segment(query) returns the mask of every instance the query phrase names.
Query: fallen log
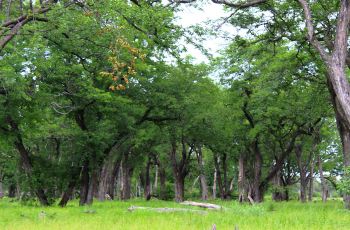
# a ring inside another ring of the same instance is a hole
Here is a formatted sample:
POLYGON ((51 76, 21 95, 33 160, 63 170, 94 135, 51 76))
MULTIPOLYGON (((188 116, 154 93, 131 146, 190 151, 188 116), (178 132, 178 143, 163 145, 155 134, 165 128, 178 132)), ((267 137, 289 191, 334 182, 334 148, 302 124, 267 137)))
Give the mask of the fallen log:
POLYGON ((188 205, 201 207, 206 208, 209 210, 218 210, 216 211, 220 210, 225 209, 227 208, 221 206, 209 203, 203 203, 193 202, 185 201, 179 204, 184 205, 188 205))
POLYGON ((158 208, 142 207, 135 206, 131 205, 131 207, 127 210, 131 212, 137 209, 142 209, 153 210, 157 210, 159 212, 166 212, 170 213, 175 212, 193 212, 201 214, 207 214, 207 212, 198 210, 187 209, 177 208, 166 208, 168 207, 162 208, 158 208))

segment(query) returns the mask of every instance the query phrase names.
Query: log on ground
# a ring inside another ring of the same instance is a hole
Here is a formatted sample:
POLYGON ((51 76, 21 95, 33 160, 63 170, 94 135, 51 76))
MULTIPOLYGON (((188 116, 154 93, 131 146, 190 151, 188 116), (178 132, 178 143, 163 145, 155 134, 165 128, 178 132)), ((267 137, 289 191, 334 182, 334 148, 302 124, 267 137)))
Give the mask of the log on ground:
POLYGON ((188 205, 201 207, 205 208, 209 210, 218 210, 216 211, 220 210, 225 209, 227 208, 221 206, 209 203, 203 203, 193 202, 185 201, 179 204, 184 205, 188 205))
POLYGON ((166 212, 170 213, 175 212, 193 212, 201 214, 205 214, 208 212, 197 210, 188 209, 176 208, 166 208, 168 207, 162 208, 158 208, 142 207, 135 206, 131 205, 131 207, 127 210, 131 212, 137 209, 142 209, 153 210, 157 210, 159 212, 166 212))

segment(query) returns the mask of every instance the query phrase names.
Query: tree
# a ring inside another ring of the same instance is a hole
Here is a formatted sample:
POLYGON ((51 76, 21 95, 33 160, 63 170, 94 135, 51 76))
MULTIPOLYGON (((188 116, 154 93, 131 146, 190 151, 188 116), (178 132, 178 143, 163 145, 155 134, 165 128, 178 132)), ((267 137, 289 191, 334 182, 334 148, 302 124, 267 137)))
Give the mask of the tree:
MULTIPOLYGON (((268 12, 272 14, 272 20, 274 24, 269 22, 265 24, 267 33, 263 35, 255 34, 251 29, 253 36, 257 36, 257 41, 262 40, 270 40, 273 42, 287 38, 291 41, 304 43, 305 36, 321 58, 326 68, 324 72, 328 80, 334 110, 338 125, 339 133, 343 142, 344 164, 346 168, 350 165, 350 105, 349 101, 350 85, 346 75, 345 68, 350 66, 349 52, 347 48, 349 33, 350 4, 347 0, 337 1, 331 1, 319 0, 309 3, 305 0, 299 0, 291 2, 280 2, 272 0, 263 0, 247 1, 240 3, 235 3, 227 1, 222 1, 212 0, 213 3, 221 4, 225 5, 227 9, 236 9, 230 16, 231 17, 241 10, 248 12, 254 7, 259 12, 268 12), (300 33, 300 24, 303 20, 308 30, 300 33), (317 22, 322 24, 323 26, 316 25, 312 18, 316 18, 317 22), (336 13, 337 17, 333 17, 336 13)), ((254 15, 255 11, 247 17, 240 16, 240 20, 246 28, 250 25, 263 20, 264 17, 254 15)), ((179 1, 175 0, 171 3, 190 3, 196 0, 191 0, 179 1)), ((350 201, 350 197, 348 195, 345 200, 350 201)))

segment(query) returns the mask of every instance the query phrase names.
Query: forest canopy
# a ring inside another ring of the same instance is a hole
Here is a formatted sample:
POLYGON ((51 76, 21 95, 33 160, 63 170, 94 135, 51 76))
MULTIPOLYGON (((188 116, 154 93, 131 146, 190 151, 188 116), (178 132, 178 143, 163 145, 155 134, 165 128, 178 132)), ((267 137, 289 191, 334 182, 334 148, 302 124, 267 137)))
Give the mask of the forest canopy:
POLYGON ((326 202, 328 196, 342 196, 345 203, 350 203, 349 173, 350 159, 350 86, 348 80, 350 61, 348 48, 350 5, 348 1, 305 0, 289 1, 258 0, 252 1, 194 1, 105 0, 41 1, 2 0, 0 7, 0 196, 18 197, 25 202, 35 198, 44 206, 53 204, 58 200, 60 206, 65 206, 70 199, 79 198, 79 205, 91 205, 95 197, 101 202, 108 198, 125 200, 141 196, 148 200, 154 197, 178 202, 191 198, 247 201, 253 204, 262 201, 268 192, 277 201, 300 198, 303 203, 318 195, 326 202), (185 6, 200 9, 205 4, 223 4, 223 12, 217 19, 186 27, 176 23, 185 6), (190 44, 207 56, 208 62, 197 63, 195 56, 185 55, 190 44), (225 42, 213 57, 205 44, 219 38, 225 42), (223 25, 231 30, 222 30, 223 25))

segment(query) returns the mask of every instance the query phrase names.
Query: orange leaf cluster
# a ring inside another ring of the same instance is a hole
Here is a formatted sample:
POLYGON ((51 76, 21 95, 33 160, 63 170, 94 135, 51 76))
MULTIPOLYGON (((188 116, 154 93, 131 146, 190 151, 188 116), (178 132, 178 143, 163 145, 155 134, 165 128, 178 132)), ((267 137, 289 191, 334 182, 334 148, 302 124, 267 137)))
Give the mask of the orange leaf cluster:
POLYGON ((112 52, 113 56, 109 57, 108 61, 112 62, 113 66, 113 70, 110 72, 100 72, 100 75, 110 77, 114 81, 113 85, 108 88, 114 90, 124 90, 127 88, 124 86, 129 86, 129 75, 136 75, 135 66, 135 59, 140 58, 142 62, 146 60, 146 55, 141 53, 141 49, 135 48, 131 46, 131 45, 123 35, 120 35, 120 29, 124 29, 126 26, 122 26, 114 30, 110 26, 105 29, 97 31, 100 36, 105 32, 118 32, 119 38, 115 40, 115 45, 111 45, 110 48, 112 52), (120 54, 130 54, 130 64, 120 60, 120 54))

